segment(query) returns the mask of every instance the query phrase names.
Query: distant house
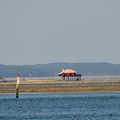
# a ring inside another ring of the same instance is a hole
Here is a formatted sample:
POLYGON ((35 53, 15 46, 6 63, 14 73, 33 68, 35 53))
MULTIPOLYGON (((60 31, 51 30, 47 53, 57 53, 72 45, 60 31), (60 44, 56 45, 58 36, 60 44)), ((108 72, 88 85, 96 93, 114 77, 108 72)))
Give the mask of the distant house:
POLYGON ((64 71, 64 69, 58 74, 61 78, 62 76, 62 78, 64 81, 67 76, 68 80, 71 78, 73 79, 80 80, 81 80, 81 78, 82 74, 78 74, 75 70, 71 69, 65 69, 64 71))

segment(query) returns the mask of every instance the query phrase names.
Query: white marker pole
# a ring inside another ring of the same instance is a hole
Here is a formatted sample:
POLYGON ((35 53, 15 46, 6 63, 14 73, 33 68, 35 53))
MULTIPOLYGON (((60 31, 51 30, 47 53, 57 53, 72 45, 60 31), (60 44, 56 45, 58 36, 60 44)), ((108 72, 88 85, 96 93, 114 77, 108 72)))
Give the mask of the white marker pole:
POLYGON ((20 80, 20 76, 21 75, 17 74, 16 81, 16 98, 20 97, 19 96, 19 86, 20 80))

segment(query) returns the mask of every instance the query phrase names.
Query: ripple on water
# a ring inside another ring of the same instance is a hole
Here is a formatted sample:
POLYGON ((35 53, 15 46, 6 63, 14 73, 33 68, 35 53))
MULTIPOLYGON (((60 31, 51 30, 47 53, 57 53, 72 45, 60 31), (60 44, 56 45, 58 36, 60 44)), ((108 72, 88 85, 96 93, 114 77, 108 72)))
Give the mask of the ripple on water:
POLYGON ((119 120, 120 116, 119 112, 120 108, 120 94, 118 93, 57 93, 53 93, 47 94, 20 94, 20 98, 18 99, 15 98, 15 94, 1 94, 0 97, 0 119, 3 120, 20 120, 24 119, 41 120, 41 119, 46 120, 74 120, 72 119, 79 120, 102 120, 100 119, 107 120, 119 120))

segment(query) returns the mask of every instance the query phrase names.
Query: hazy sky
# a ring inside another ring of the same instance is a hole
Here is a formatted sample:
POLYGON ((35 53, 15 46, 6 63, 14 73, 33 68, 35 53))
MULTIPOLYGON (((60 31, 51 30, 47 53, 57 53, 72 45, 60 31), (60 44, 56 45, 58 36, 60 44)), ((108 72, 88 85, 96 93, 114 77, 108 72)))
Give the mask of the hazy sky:
POLYGON ((62 62, 105 62, 120 63, 120 4, 120 0, 0 0, 0 64, 37 64, 41 63, 62 62))

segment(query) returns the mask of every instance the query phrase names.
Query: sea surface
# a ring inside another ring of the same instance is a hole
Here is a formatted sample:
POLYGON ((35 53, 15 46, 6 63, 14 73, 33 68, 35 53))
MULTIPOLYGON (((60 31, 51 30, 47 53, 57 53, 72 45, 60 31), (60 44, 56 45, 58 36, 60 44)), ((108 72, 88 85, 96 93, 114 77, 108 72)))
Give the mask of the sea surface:
POLYGON ((120 120, 120 93, 42 93, 38 94, 34 93, 24 93, 26 94, 21 93, 18 99, 15 98, 15 94, 0 94, 0 120, 120 120))

